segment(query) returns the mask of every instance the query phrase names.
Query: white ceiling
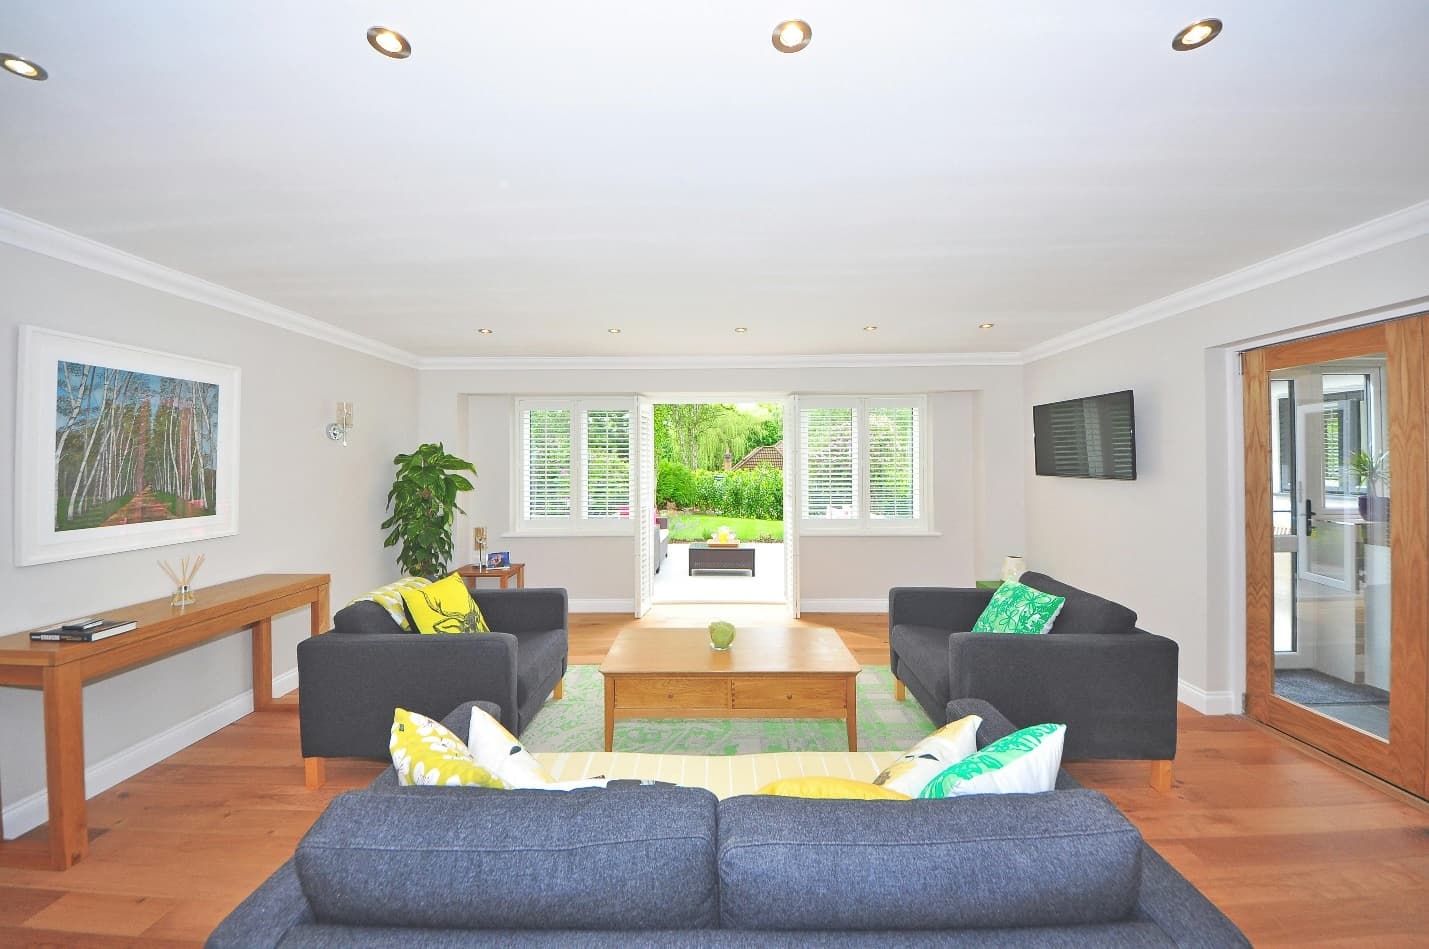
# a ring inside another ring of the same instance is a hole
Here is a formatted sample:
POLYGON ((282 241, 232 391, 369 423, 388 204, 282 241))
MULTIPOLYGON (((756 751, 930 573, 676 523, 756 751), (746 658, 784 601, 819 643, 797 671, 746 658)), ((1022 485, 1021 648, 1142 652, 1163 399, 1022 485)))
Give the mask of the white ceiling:
POLYGON ((862 2, 566 2, 271 0, 235 2, 48 0, 9 6, 0 22, 0 49, 34 58, 51 72, 43 84, 0 75, 0 206, 418 355, 820 354, 1015 351, 1429 198, 1429 4, 1421 0, 1257 0, 862 2), (1179 27, 1208 14, 1226 21, 1221 37, 1196 53, 1173 53, 1169 42, 1179 27), (799 55, 778 54, 768 40, 775 22, 795 15, 813 24, 813 42, 799 55), (380 58, 364 41, 375 23, 403 31, 415 50, 406 62, 380 58))

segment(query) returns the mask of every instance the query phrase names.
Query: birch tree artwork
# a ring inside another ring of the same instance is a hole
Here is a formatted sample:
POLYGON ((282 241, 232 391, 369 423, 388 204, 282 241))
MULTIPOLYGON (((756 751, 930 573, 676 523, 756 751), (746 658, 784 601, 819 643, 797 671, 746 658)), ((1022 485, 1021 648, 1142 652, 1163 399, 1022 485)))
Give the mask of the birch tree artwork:
POLYGON ((163 520, 215 515, 220 387, 215 384, 60 360, 57 375, 54 451, 56 479, 55 531, 111 527, 163 520))

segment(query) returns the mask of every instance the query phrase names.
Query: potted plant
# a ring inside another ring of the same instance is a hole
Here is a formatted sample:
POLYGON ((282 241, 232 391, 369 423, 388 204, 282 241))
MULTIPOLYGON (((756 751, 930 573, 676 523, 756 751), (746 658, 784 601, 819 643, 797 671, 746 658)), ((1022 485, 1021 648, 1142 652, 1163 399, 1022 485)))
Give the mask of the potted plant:
POLYGON ((398 471, 387 499, 387 505, 393 512, 382 524, 382 528, 391 530, 384 543, 384 548, 401 544, 397 562, 408 574, 434 580, 444 575, 453 549, 452 526, 453 515, 461 510, 456 503, 458 492, 473 490, 473 483, 458 472, 477 473, 470 462, 447 453, 441 443, 426 443, 409 454, 398 454, 393 461, 398 471))
POLYGON ((1387 489, 1389 482, 1389 454, 1387 450, 1377 455, 1371 455, 1365 451, 1361 450, 1353 453, 1350 458, 1350 466, 1355 471, 1359 486, 1366 488, 1366 493, 1358 498, 1359 510, 1362 518, 1371 521, 1388 521, 1389 497, 1379 495, 1381 490, 1387 489))

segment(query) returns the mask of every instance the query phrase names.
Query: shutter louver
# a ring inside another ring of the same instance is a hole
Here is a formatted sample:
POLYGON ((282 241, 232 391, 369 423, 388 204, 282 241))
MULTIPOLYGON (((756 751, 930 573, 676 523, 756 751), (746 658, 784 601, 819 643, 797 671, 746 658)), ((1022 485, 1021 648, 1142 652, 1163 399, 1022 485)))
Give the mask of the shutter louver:
POLYGON ((584 489, 584 516, 592 519, 629 518, 631 514, 631 412, 624 409, 592 409, 585 412, 584 489))
POLYGON ((522 446, 525 465, 524 492, 526 518, 533 520, 570 517, 572 512, 571 491, 571 411, 567 409, 533 409, 525 412, 522 422, 522 446))
POLYGON ((803 459, 805 508, 803 514, 808 519, 851 519, 859 517, 856 502, 856 434, 855 415, 852 408, 809 408, 800 415, 801 455, 803 459))
POLYGON ((869 490, 869 515, 872 519, 916 520, 921 514, 921 489, 919 474, 919 424, 918 411, 914 406, 899 407, 870 407, 867 414, 869 490))

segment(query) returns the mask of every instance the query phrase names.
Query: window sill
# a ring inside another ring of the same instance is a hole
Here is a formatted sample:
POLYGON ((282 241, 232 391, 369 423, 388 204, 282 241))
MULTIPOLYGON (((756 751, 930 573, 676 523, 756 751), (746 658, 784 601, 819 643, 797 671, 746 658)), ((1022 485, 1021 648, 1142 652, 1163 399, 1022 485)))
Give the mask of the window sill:
POLYGON ((576 538, 599 537, 617 537, 634 538, 633 527, 627 526, 623 528, 582 528, 566 527, 543 529, 520 528, 503 532, 499 537, 506 538, 576 538))
POLYGON ((801 526, 799 530, 799 538, 836 537, 940 537, 944 535, 941 531, 925 529, 907 529, 903 530, 891 529, 863 528, 864 529, 849 528, 841 529, 813 528, 801 526))

